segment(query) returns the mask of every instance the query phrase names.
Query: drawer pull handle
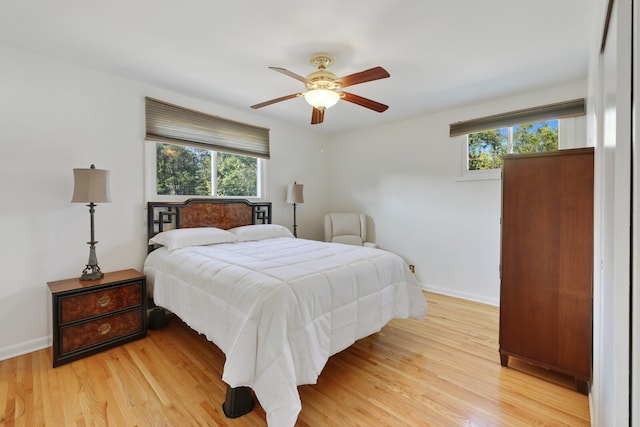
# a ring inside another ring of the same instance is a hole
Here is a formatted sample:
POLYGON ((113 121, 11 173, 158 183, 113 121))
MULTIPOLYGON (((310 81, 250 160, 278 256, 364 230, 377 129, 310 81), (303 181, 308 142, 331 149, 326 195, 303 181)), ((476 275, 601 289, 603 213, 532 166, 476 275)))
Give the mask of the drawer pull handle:
POLYGON ((111 301, 110 297, 105 295, 105 296, 100 297, 97 302, 98 306, 102 308, 107 307, 111 302, 111 301))
POLYGON ((108 334, 111 330, 111 325, 108 323, 103 323, 98 329, 98 331, 99 335, 103 336, 108 334))

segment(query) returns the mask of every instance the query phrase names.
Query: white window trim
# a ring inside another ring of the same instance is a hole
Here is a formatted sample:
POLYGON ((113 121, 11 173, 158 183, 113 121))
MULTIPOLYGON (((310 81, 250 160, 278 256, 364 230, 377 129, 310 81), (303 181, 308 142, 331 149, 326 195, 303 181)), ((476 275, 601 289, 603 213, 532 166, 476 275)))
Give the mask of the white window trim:
POLYGON ((493 180, 501 179, 501 169, 473 170, 468 170, 468 146, 467 135, 460 135, 462 136, 455 137, 456 143, 459 147, 460 154, 459 155, 459 171, 457 181, 470 181, 493 180))
POLYGON ((208 196, 196 195, 192 196, 186 195, 157 195, 157 184, 156 143, 159 141, 145 140, 145 197, 147 201, 171 202, 176 201, 183 201, 189 198, 234 199, 240 198, 252 201, 264 201, 268 200, 266 180, 267 173, 266 171, 268 162, 264 159, 258 157, 258 184, 259 196, 255 197, 232 196, 228 197, 224 196, 208 196))

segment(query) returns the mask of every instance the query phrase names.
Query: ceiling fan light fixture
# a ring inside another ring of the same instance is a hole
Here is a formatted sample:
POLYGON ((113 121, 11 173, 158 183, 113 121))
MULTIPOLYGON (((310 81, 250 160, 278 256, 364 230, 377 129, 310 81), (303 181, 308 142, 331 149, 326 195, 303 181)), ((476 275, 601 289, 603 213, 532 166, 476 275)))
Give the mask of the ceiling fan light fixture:
POLYGON ((340 99, 340 95, 336 92, 332 90, 322 89, 316 89, 307 91, 304 95, 305 100, 313 107, 319 109, 327 109, 335 105, 340 99))

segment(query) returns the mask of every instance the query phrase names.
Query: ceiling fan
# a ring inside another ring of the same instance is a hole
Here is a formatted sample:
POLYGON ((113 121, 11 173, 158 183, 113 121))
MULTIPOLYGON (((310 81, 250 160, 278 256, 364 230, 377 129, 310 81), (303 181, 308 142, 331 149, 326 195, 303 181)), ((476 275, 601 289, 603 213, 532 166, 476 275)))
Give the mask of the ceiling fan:
POLYGON ((339 78, 333 73, 325 69, 334 64, 335 58, 327 53, 315 53, 308 61, 319 70, 310 73, 306 78, 286 69, 277 67, 268 67, 271 69, 291 77, 304 83, 308 91, 288 95, 253 105, 250 108, 258 109, 272 104, 302 96, 313 107, 311 121, 311 125, 323 123, 325 110, 336 104, 341 99, 378 112, 384 112, 389 106, 348 92, 339 91, 343 88, 362 83, 390 77, 389 73, 383 68, 379 66, 339 78))

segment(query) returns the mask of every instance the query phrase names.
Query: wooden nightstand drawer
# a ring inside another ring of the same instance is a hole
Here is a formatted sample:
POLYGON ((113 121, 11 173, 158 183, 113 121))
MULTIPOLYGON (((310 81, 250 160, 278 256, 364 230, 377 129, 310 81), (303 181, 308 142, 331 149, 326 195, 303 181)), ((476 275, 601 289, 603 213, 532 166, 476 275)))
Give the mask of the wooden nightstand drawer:
POLYGON ((58 281, 48 283, 52 298, 53 330, 53 367, 57 366, 121 344, 145 337, 147 328, 146 315, 146 277, 134 269, 105 273, 102 279, 91 281, 81 281, 77 278, 58 281))
POLYGON ((123 313, 100 318, 93 320, 75 324, 70 326, 62 327, 61 334, 61 356, 73 351, 89 347, 96 344, 122 337, 126 335, 138 333, 142 331, 142 326, 143 320, 138 309, 123 313))
POLYGON ((64 297, 60 299, 60 321, 62 324, 128 308, 140 305, 142 296, 142 281, 140 281, 129 285, 126 285, 78 295, 64 297))

